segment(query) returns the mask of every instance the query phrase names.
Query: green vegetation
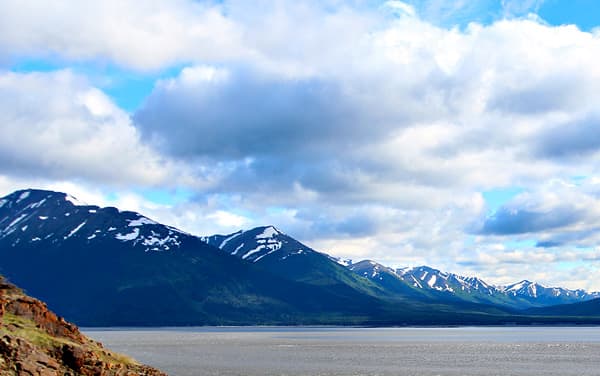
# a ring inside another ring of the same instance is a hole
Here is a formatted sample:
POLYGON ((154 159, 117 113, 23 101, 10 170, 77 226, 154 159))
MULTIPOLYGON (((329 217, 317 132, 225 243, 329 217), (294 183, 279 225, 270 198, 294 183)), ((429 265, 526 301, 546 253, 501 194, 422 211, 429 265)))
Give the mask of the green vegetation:
POLYGON ((35 345, 46 349, 55 348, 66 344, 76 346, 75 343, 66 338, 56 337, 50 335, 43 330, 39 328, 33 320, 29 319, 9 313, 5 313, 2 317, 2 322, 0 328, 0 334, 10 334, 25 339, 35 345))
MULTIPOLYGON (((49 353, 56 349, 58 349, 65 345, 76 347, 81 347, 82 345, 67 338, 54 336, 50 335, 38 326, 33 320, 10 313, 5 313, 0 319, 0 335, 7 334, 24 339, 33 345, 49 353)), ((136 361, 131 358, 124 355, 108 351, 102 347, 99 343, 89 340, 86 344, 86 349, 91 351, 101 360, 106 363, 119 363, 127 365, 139 365, 136 361)))

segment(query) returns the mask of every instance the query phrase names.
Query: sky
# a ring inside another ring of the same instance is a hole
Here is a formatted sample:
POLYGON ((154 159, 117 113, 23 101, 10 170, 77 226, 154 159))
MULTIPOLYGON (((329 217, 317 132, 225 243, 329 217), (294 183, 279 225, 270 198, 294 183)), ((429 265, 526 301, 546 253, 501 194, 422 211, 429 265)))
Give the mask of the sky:
POLYGON ((269 223, 319 251, 354 260, 371 259, 392 267, 427 265, 463 275, 475 275, 498 285, 529 279, 551 286, 600 290, 600 2, 593 0, 416 0, 232 1, 152 0, 61 1, 7 0, 0 2, 0 196, 25 188, 51 189, 69 193, 88 203, 135 211, 198 235, 224 234, 269 223))

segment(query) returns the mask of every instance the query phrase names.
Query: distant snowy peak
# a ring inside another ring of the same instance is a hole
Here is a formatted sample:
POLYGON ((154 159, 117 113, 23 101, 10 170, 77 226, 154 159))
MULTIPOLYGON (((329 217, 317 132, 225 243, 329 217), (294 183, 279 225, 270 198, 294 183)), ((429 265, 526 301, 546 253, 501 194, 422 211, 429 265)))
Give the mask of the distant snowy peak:
POLYGON ((262 226, 245 231, 241 231, 226 235, 213 235, 200 238, 207 243, 216 247, 234 256, 250 262, 258 262, 267 258, 277 257, 281 260, 285 260, 292 256, 301 255, 307 252, 315 252, 282 232, 274 226, 262 226))
POLYGON ((500 291, 494 286, 488 284, 476 277, 466 277, 451 273, 447 273, 436 269, 425 266, 397 269, 397 273, 401 279, 415 287, 422 288, 428 288, 439 291, 443 291, 452 293, 459 292, 476 292, 481 294, 494 295, 500 291))
POLYGON ((283 233, 273 226, 267 226, 265 227, 259 227, 253 230, 257 230, 262 231, 262 232, 256 235, 254 239, 272 239, 280 235, 283 235, 283 233))
POLYGON ((160 224, 135 212, 121 211, 112 207, 101 208, 97 206, 88 205, 65 193, 32 189, 14 192, 0 200, 0 239, 10 239, 13 247, 19 244, 28 243, 40 246, 56 246, 64 242, 78 242, 89 245, 102 241, 130 242, 134 248, 146 251, 168 251, 178 248, 181 244, 182 238, 191 236, 174 228, 160 224))
POLYGON ((27 209, 38 208, 47 202, 51 202, 55 204, 60 204, 72 206, 80 206, 85 204, 71 196, 64 193, 42 190, 28 189, 16 191, 0 199, 0 209, 22 211, 27 209))
POLYGON ((364 260, 357 263, 348 265, 349 269, 362 276, 371 279, 377 279, 382 280, 384 277, 384 275, 392 275, 399 279, 398 274, 393 269, 383 265, 375 262, 371 260, 364 260))
POLYGON ((353 260, 351 259, 344 258, 327 255, 329 258, 331 260, 342 266, 350 268, 353 264, 353 260))
POLYGON ((436 269, 425 266, 410 268, 404 268, 394 269, 375 262, 371 260, 366 260, 350 265, 349 269, 369 279, 380 280, 384 279, 382 274, 390 275, 417 289, 429 289, 433 290, 453 293, 458 290, 466 291, 477 290, 483 287, 491 287, 475 278, 462 277, 454 274, 442 272, 436 269))
POLYGON ((526 280, 506 286, 500 287, 502 291, 509 295, 521 297, 540 298, 544 297, 549 298, 569 298, 577 300, 586 300, 600 297, 600 293, 596 292, 588 292, 581 289, 573 290, 557 287, 547 287, 543 285, 526 280))
POLYGON ((531 282, 527 280, 521 281, 504 287, 503 289, 506 293, 511 294, 514 296, 521 295, 525 295, 534 297, 538 297, 537 296, 538 287, 543 288, 544 287, 536 283, 531 282))
POLYGON ((375 282, 384 281, 388 278, 392 277, 424 293, 444 294, 469 300, 493 304, 510 305, 517 307, 524 307, 571 303, 588 300, 600 297, 600 293, 590 293, 583 290, 573 290, 557 287, 546 287, 540 284, 525 280, 506 286, 497 286, 489 284, 476 277, 466 277, 451 273, 447 273, 427 266, 393 269, 369 260, 365 260, 349 266, 348 268, 358 274, 375 282))

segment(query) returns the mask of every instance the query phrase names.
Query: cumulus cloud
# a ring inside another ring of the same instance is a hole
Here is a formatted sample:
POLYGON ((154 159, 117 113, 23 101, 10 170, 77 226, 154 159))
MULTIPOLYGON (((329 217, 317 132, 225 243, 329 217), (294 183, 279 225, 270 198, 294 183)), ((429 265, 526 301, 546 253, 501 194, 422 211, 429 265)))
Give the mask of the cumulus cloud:
POLYGON ((25 74, 5 72, 0 75, 0 173, 24 178, 69 179, 80 179, 117 185, 132 184, 152 185, 165 183, 172 175, 171 165, 148 147, 141 144, 139 133, 132 124, 127 114, 114 105, 108 97, 99 90, 89 85, 86 80, 66 70, 46 73, 31 73, 25 74))
MULTIPOLYGON (((497 248, 497 239, 533 242, 527 254, 543 256, 542 248, 566 253, 566 246, 588 246, 596 240, 586 223, 594 218, 595 198, 586 192, 558 186, 553 179, 578 175, 595 176, 597 164, 593 122, 600 83, 595 57, 600 55, 600 40, 593 34, 582 32, 573 27, 551 27, 535 19, 504 20, 485 26, 474 24, 462 30, 437 27, 418 18, 404 8, 398 18, 383 18, 376 28, 364 29, 368 22, 359 23, 365 33, 357 38, 340 38, 328 47, 326 40, 313 43, 330 52, 325 59, 315 54, 295 55, 263 52, 266 59, 234 64, 200 65, 186 67, 178 77, 159 83, 134 119, 146 140, 177 159, 215 166, 222 172, 205 195, 240 195, 236 205, 253 214, 251 223, 272 221, 317 248, 351 258, 371 257, 395 266, 426 264, 453 269, 459 257, 477 257, 479 249, 490 254, 490 263, 475 263, 479 271, 502 281, 506 276, 497 274, 493 265, 517 265, 519 248, 497 248), (470 234, 472 220, 487 214, 480 192, 489 188, 510 186, 518 183, 531 189, 480 222, 478 230, 470 234), (260 209, 264 207, 281 206, 285 215, 274 216, 260 209), (283 62, 294 69, 272 69, 274 62, 283 62), (587 158, 563 158, 567 155, 587 158)), ((356 20, 348 12, 336 14, 347 26, 356 20)), ((562 258, 544 256, 538 260, 552 264, 564 262, 562 258)))
MULTIPOLYGON (((265 71, 262 63, 251 62, 216 67, 192 66, 184 69, 179 77, 159 83, 135 118, 136 124, 148 140, 177 158, 215 161, 230 169, 219 189, 257 189, 265 181, 274 182, 273 189, 284 185, 288 191, 295 185, 318 194, 341 193, 357 200, 392 200, 393 192, 414 197, 425 191, 441 208, 457 196, 467 199, 460 191, 507 185, 519 180, 538 182, 568 173, 569 166, 547 160, 547 154, 567 148, 582 150, 577 142, 585 140, 590 154, 595 151, 591 128, 577 119, 589 114, 597 97, 600 75, 594 59, 600 52, 600 39, 571 27, 551 27, 532 20, 501 21, 486 27, 474 25, 464 31, 441 29, 413 17, 403 17, 386 22, 358 39, 369 43, 359 43, 343 38, 335 42, 338 51, 354 51, 352 55, 340 54, 325 62, 313 56, 301 56, 307 70, 295 78, 277 71, 265 71), (357 54, 363 56, 359 64, 344 64, 357 54)), ((594 171, 589 160, 583 167, 586 174, 594 171)))
POLYGON ((581 219, 584 213, 567 206, 553 208, 549 211, 543 212, 530 211, 525 209, 513 209, 501 208, 492 216, 485 221, 481 234, 508 235, 539 232, 564 227, 581 219))
POLYGON ((82 61, 97 59, 113 61, 120 65, 144 70, 155 69, 190 60, 243 54, 243 47, 239 42, 240 32, 233 23, 223 15, 222 9, 209 3, 180 0, 170 1, 155 0, 146 2, 126 1, 66 1, 50 3, 42 3, 34 1, 11 1, 0 3, 0 36, 1 56, 7 59, 23 56, 59 57, 82 61))
POLYGON ((479 229, 479 234, 504 237, 509 236, 532 236, 536 239, 535 246, 539 248, 576 247, 594 247, 600 239, 598 235, 600 215, 600 197, 597 183, 592 179, 586 179, 577 184, 568 181, 556 180, 524 192, 516 196, 497 210, 494 214, 484 219, 479 229))
POLYGON ((172 154, 184 157, 188 156, 211 157, 217 159, 241 159, 249 156, 281 154, 296 155, 300 152, 323 149, 334 138, 340 143, 348 144, 367 137, 375 137, 383 131, 377 115, 369 113, 362 102, 354 97, 355 93, 347 92, 336 82, 316 79, 296 80, 259 76, 255 72, 235 71, 199 66, 184 69, 178 78, 160 82, 135 117, 136 122, 145 134, 172 154), (366 122, 372 123, 372 128, 366 129, 362 125, 366 122), (168 129, 164 124, 173 124, 168 129))
POLYGON ((584 259, 586 249, 569 258, 558 256, 574 247, 592 247, 599 241, 593 224, 598 218, 597 194, 591 182, 598 175, 597 104, 600 99, 600 36, 569 26, 553 27, 534 17, 515 19, 537 9, 541 1, 440 2, 393 1, 371 8, 365 2, 245 1, 199 2, 179 0, 170 2, 105 1, 50 4, 5 1, 0 6, 0 59, 17 59, 24 56, 43 57, 69 62, 102 61, 140 71, 185 65, 178 76, 158 82, 140 110, 131 119, 99 91, 68 71, 43 74, 1 74, 0 155, 4 176, 44 175, 51 179, 81 179, 122 184, 161 185, 183 184, 197 192, 192 201, 169 208, 144 204, 132 194, 122 203, 152 212, 161 219, 198 234, 233 231, 240 227, 273 223, 317 249, 355 258, 370 257, 394 266, 429 264, 442 268, 491 276, 494 282, 518 275, 519 260, 528 259, 552 265, 540 272, 531 267, 521 269, 549 281, 556 264, 584 259), (481 191, 517 185, 526 191, 489 216, 481 191), (494 13, 506 19, 484 24, 460 22, 460 28, 447 25, 458 20, 472 20, 483 4, 494 3, 494 13), (572 176, 585 176, 587 184, 570 187, 572 176), (21 137, 31 140, 22 150, 14 146, 21 137), (497 246, 514 240, 531 245, 497 246), (428 21, 442 18, 441 26, 428 21))
POLYGON ((589 157, 600 150, 600 117, 597 113, 586 114, 583 119, 574 119, 563 124, 557 124, 540 131, 537 138, 537 142, 533 148, 533 153, 539 156, 559 160, 580 159, 583 157, 589 157))

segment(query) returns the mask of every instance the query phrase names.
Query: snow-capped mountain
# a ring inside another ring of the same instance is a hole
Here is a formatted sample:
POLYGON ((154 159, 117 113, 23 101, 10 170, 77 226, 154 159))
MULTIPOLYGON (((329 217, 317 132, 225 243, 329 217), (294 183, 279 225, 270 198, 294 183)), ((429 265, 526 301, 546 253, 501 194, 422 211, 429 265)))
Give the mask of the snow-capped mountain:
POLYGON ((301 249, 293 240, 272 227, 250 230, 238 239, 230 239, 231 244, 249 237, 257 244, 251 248, 239 249, 239 258, 222 251, 198 237, 159 223, 138 213, 86 204, 65 193, 40 190, 20 190, 0 199, 0 274, 23 287, 33 295, 46 301, 54 310, 80 324, 93 325, 172 325, 286 323, 324 323, 328 317, 367 317, 379 314, 371 308, 376 299, 359 288, 366 283, 350 271, 332 262, 321 253, 301 249), (276 268, 269 266, 270 257, 280 265, 276 268), (335 282, 328 284, 325 275, 335 282), (335 265, 332 273, 329 263, 335 265))
POLYGON ((293 258, 301 255, 319 258, 321 264, 337 264, 345 267, 354 273, 370 280, 389 293, 415 297, 419 296, 436 300, 458 300, 478 303, 498 305, 518 309, 584 301, 600 297, 600 293, 591 293, 581 290, 570 290, 562 288, 549 288, 525 281, 508 286, 494 286, 477 277, 467 277, 452 273, 444 272, 427 266, 393 269, 370 260, 364 260, 357 263, 327 255, 316 251, 285 234, 273 226, 264 226, 245 231, 240 231, 226 235, 215 235, 202 237, 203 241, 243 260, 269 267, 271 271, 287 276, 295 274, 297 280, 302 280, 307 275, 323 268, 312 265, 310 269, 305 265, 295 266, 298 262, 293 258))
POLYGON ((425 297, 423 293, 402 279, 394 269, 388 267, 370 260, 364 260, 356 263, 348 263, 347 268, 357 274, 372 281, 387 291, 393 293, 411 296, 420 296, 425 297))
POLYGON ((282 260, 299 255, 316 252, 285 234, 273 226, 260 226, 247 231, 242 230, 228 235, 214 235, 200 238, 205 242, 218 248, 232 255, 247 261, 255 263, 260 261, 267 257, 277 258, 282 260))
POLYGON ((507 286, 498 287, 508 296, 519 297, 530 300, 535 300, 549 302, 553 304, 566 304, 600 298, 600 292, 590 292, 580 289, 574 290, 558 287, 547 287, 538 283, 531 282, 527 280, 524 280, 507 286))
POLYGON ((342 285, 348 294, 353 295, 357 299, 362 299, 365 295, 369 297, 375 296, 379 293, 374 285, 370 284, 326 254, 317 251, 289 236, 273 226, 262 226, 245 231, 241 230, 232 234, 207 236, 200 238, 205 242, 220 249, 226 253, 263 268, 276 275, 294 281, 317 285, 327 290, 339 289, 342 285))
POLYGON ((453 273, 449 273, 425 266, 410 268, 400 268, 395 270, 372 261, 364 261, 359 263, 350 265, 349 269, 377 283, 385 283, 388 287, 392 284, 390 280, 404 283, 427 294, 443 298, 454 298, 477 302, 511 307, 521 309, 531 307, 580 302, 600 297, 600 293, 596 292, 589 293, 583 290, 571 290, 563 288, 545 286, 527 281, 523 281, 507 286, 497 286, 489 284, 477 277, 465 277, 453 273))
POLYGON ((48 302, 50 307, 76 322, 91 325, 160 325, 290 323, 337 324, 341 323, 404 324, 466 324, 511 322, 528 319, 511 315, 512 309, 580 301, 595 298, 597 294, 546 287, 525 281, 505 287, 492 286, 477 278, 464 277, 426 267, 393 269, 368 260, 353 264, 350 260, 342 260, 314 250, 271 225, 225 235, 194 236, 134 212, 86 204, 65 193, 39 190, 20 190, 0 199, 0 273, 22 286, 32 294, 48 302))
POLYGON ((483 294, 492 296, 500 292, 496 287, 488 284, 482 280, 476 277, 465 277, 451 273, 447 273, 436 269, 425 266, 411 268, 402 268, 396 270, 398 277, 418 288, 427 288, 439 291, 454 293, 458 292, 483 294))
POLYGON ((129 244, 134 248, 147 252, 168 251, 181 247, 182 241, 189 240, 192 236, 174 228, 160 224, 135 212, 121 211, 112 207, 101 208, 93 205, 88 205, 67 194, 48 191, 32 190, 23 190, 14 193, 0 200, 0 238, 10 242, 11 247, 24 243, 44 247, 73 242, 83 245, 102 242, 108 239, 129 244))

